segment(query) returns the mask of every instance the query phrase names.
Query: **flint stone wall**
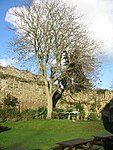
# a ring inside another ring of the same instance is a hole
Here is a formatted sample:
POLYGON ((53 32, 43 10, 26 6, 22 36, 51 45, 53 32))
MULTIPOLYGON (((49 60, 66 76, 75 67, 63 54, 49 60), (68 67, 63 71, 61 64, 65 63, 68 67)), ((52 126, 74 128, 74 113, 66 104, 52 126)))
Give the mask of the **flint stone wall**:
POLYGON ((58 102, 57 107, 61 107, 61 104, 63 108, 67 108, 65 107, 70 108, 68 107, 73 108, 75 108, 77 102, 78 103, 80 102, 84 109, 86 114, 86 118, 92 111, 93 113, 92 108, 92 106, 96 105, 95 110, 94 114, 95 113, 97 113, 100 118, 101 113, 100 113, 103 108, 113 97, 113 91, 109 91, 107 90, 103 92, 105 93, 98 93, 98 90, 92 90, 94 91, 90 90, 92 91, 85 91, 74 93, 73 95, 69 92, 71 91, 65 91, 61 101, 58 102))
MULTIPOLYGON (((17 97, 20 103, 20 109, 23 110, 27 108, 30 108, 35 109, 39 107, 45 107, 47 106, 47 102, 46 98, 45 91, 44 83, 40 76, 35 75, 32 73, 28 71, 21 71, 15 68, 9 66, 7 67, 1 67, 0 65, 0 103, 2 103, 2 100, 5 95, 9 93, 14 96, 17 97)), ((98 94, 97 91, 84 91, 76 93, 72 95, 70 92, 71 91, 65 91, 61 100, 58 102, 57 107, 62 108, 64 108, 75 107, 76 103, 80 102, 84 107, 85 112, 88 114, 91 110, 90 110, 93 104, 96 102, 97 107, 96 108, 97 113, 101 113, 100 112, 107 102, 108 103, 113 97, 113 91, 106 91, 103 93, 98 94)))
POLYGON ((46 102, 46 98, 44 90, 44 84, 42 80, 37 76, 27 71, 21 71, 17 69, 13 68, 9 66, 10 67, 0 67, 0 99, 2 104, 2 101, 3 97, 10 93, 12 95, 16 97, 20 103, 20 110, 23 110, 29 108, 35 109, 39 107, 45 107, 47 105, 46 102))

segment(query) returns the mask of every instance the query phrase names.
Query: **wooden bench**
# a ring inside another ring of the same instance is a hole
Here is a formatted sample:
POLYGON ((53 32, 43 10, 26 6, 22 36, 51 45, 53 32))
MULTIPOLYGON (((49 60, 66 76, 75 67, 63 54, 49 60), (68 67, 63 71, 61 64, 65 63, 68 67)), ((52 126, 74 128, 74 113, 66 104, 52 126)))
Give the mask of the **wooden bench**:
MULTIPOLYGON (((60 150, 59 147, 60 146, 54 146, 56 147, 51 147, 50 150, 60 150)), ((93 147, 89 150, 99 150, 101 148, 99 147, 93 147)))
POLYGON ((95 135, 93 141, 93 142, 95 145, 99 145, 104 147, 105 145, 105 143, 108 138, 112 138, 113 136, 112 134, 102 134, 100 135, 95 135))
POLYGON ((94 139, 89 139, 79 138, 75 138, 77 139, 73 139, 69 140, 56 143, 57 144, 59 144, 55 146, 50 148, 50 150, 65 150, 65 148, 68 148, 70 150, 76 149, 91 150, 98 150, 101 148, 95 145, 98 144, 94 142, 94 139))
POLYGON ((59 146, 53 146, 55 147, 51 147, 50 150, 59 150, 59 146))
POLYGON ((104 146, 104 142, 102 141, 96 141, 96 140, 92 143, 95 145, 104 146))
POLYGON ((99 150, 101 148, 99 147, 92 147, 91 150, 99 150))

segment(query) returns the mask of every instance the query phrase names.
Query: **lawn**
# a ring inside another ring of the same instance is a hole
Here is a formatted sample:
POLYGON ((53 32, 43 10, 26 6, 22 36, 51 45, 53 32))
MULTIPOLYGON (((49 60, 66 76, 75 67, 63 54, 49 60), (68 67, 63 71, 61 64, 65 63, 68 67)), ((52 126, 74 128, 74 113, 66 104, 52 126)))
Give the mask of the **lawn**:
POLYGON ((25 121, 13 122, 1 123, 0 125, 9 128, 9 130, 5 131, 0 133, 0 145, 1 149, 9 148, 14 147, 22 147, 26 149, 27 150, 49 150, 49 148, 55 146, 56 143, 60 141, 71 139, 79 137, 88 138, 92 138, 93 136, 94 135, 99 134, 106 133, 106 132, 101 121, 78 121, 74 122, 67 120, 33 120, 29 121, 25 121))

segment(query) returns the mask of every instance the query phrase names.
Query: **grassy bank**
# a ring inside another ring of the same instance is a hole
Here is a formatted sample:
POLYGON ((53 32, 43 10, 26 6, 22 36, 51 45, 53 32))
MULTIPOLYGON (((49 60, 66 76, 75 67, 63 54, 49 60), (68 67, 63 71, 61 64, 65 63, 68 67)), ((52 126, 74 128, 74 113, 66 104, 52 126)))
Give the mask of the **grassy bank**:
POLYGON ((59 142, 60 141, 76 138, 78 137, 91 138, 93 137, 93 135, 104 133, 106 133, 106 132, 101 121, 78 121, 74 122, 66 120, 31 120, 33 121, 28 121, 12 122, 14 123, 9 122, 5 123, 1 123, 0 125, 4 127, 6 127, 10 130, 5 131, 0 133, 0 145, 1 149, 3 149, 13 147, 22 147, 27 149, 28 150, 47 150, 51 147, 55 145, 55 143, 59 142))

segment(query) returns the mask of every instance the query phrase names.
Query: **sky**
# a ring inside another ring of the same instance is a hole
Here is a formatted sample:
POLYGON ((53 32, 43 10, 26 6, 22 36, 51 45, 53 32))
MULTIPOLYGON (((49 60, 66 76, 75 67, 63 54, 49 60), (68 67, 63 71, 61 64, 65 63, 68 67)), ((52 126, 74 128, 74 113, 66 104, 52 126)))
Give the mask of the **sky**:
MULTIPOLYGON (((97 88, 108 89, 110 89, 113 84, 113 0, 65 0, 70 4, 76 5, 79 13, 82 15, 83 15, 83 21, 87 24, 92 36, 98 41, 101 41, 102 45, 101 49, 100 50, 101 54, 100 61, 102 61, 102 65, 100 69, 100 77, 101 83, 97 85, 97 88)), ((18 67, 14 62, 12 59, 13 57, 13 53, 10 48, 8 43, 13 37, 13 32, 8 29, 9 24, 10 25, 7 21, 11 22, 5 18, 7 18, 6 15, 8 11, 11 7, 20 6, 21 6, 20 2, 24 1, 22 0, 6 0, 0 0, 0 65, 4 66, 11 65, 18 67)))

